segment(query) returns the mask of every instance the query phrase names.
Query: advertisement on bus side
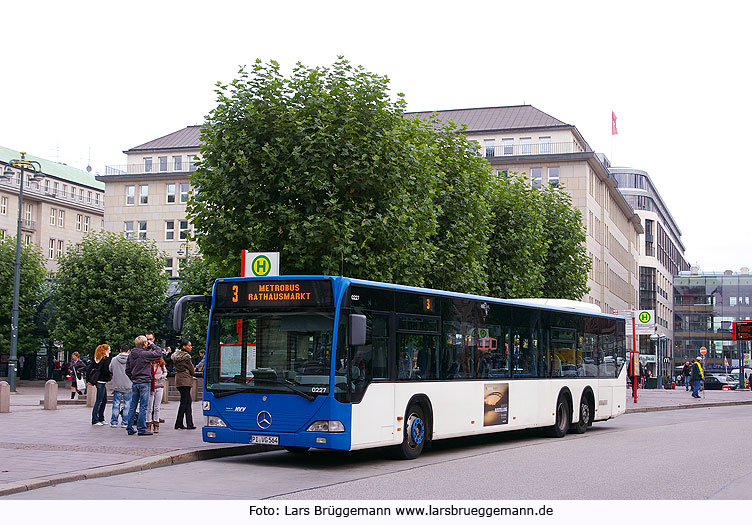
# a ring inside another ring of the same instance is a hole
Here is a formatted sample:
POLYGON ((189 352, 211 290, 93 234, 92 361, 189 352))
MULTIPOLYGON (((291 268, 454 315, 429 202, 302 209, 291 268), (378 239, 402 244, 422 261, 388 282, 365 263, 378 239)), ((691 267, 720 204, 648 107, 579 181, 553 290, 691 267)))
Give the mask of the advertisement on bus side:
POLYGON ((509 383, 484 384, 484 426, 500 425, 508 423, 509 398, 509 383))

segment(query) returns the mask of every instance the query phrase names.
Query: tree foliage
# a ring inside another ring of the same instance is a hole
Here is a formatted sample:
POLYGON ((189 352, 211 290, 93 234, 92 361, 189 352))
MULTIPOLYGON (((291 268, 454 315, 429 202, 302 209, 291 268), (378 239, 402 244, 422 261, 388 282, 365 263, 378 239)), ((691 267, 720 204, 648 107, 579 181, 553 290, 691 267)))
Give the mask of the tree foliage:
MULTIPOLYGON (((31 354, 39 350, 40 344, 39 340, 36 336, 35 314, 45 292, 44 279, 48 276, 43 255, 36 245, 27 245, 22 243, 20 255, 19 319, 19 325, 17 349, 18 354, 31 354)), ((7 237, 0 240, 0 290, 4 291, 0 296, 0 353, 9 354, 10 340, 16 247, 16 237, 7 237)))
POLYGON ((54 311, 51 334, 52 338, 69 350, 76 350, 92 355, 97 345, 105 343, 116 349, 124 342, 132 344, 135 336, 158 329, 165 303, 165 295, 168 283, 162 267, 163 255, 157 252, 154 242, 147 240, 135 241, 120 234, 103 232, 88 234, 80 244, 66 253, 59 261, 59 269, 54 278, 53 285, 54 311))
POLYGON ((511 174, 511 177, 499 179, 493 201, 493 230, 491 234, 487 267, 490 295, 509 298, 530 297, 541 297, 579 299, 588 291, 587 278, 591 262, 586 253, 585 234, 580 212, 572 206, 570 196, 562 189, 547 187, 542 189, 532 188, 528 179, 511 174))
POLYGON ((226 275, 237 275, 240 250, 280 252, 281 274, 329 274, 509 297, 552 295, 559 297, 581 297, 586 284, 587 260, 583 260, 582 225, 570 202, 549 190, 535 190, 521 180, 494 178, 486 160, 480 157, 461 129, 436 119, 405 118, 405 100, 400 93, 393 102, 388 94, 388 79, 365 71, 341 58, 330 67, 310 68, 298 63, 289 76, 282 75, 278 63, 257 61, 248 72, 244 67, 235 81, 217 86, 217 104, 202 127, 202 158, 191 180, 197 190, 188 203, 188 216, 197 230, 196 239, 207 262, 226 275))
MULTIPOLYGON (((200 255, 187 257, 181 265, 180 276, 180 295, 210 295, 215 280, 222 276, 214 264, 207 263, 200 255)), ((183 327, 180 337, 191 340, 196 355, 198 350, 206 347, 206 339, 209 311, 205 305, 193 304, 188 307, 183 327)))

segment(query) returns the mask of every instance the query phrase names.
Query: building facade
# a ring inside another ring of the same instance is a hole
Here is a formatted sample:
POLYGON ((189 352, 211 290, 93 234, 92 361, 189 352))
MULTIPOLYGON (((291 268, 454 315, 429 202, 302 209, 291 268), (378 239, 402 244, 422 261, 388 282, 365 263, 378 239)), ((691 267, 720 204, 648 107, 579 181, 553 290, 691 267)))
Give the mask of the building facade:
MULTIPOLYGON (((38 182, 29 182, 29 171, 25 171, 24 180, 21 237, 22 243, 39 245, 47 261, 47 269, 52 272, 57 270, 58 260, 68 249, 81 241, 86 232, 103 229, 104 203, 104 185, 89 172, 27 154, 26 160, 39 162, 43 178, 38 182)), ((16 237, 17 229, 20 170, 14 168, 10 179, 0 177, 0 237, 16 237)), ((12 160, 21 158, 21 152, 0 146, 0 173, 4 172, 12 160)))
POLYGON ((653 334, 639 336, 639 346, 641 357, 654 377, 672 376, 671 364, 673 360, 674 336, 673 285, 674 277, 690 268, 684 257, 685 248, 681 240, 681 232, 647 172, 631 168, 621 167, 610 167, 609 171, 616 181, 620 191, 642 221, 644 233, 640 235, 639 278, 639 310, 655 310, 655 329, 653 334))
POLYGON ((534 187, 550 185, 570 193, 574 206, 580 210, 587 233, 586 247, 593 264, 588 279, 589 292, 581 300, 600 306, 602 311, 610 313, 614 310, 627 310, 638 306, 639 275, 638 271, 639 235, 643 232, 640 220, 618 189, 615 181, 608 171, 608 160, 592 150, 575 126, 563 122, 529 105, 413 113, 407 115, 426 118, 434 115, 443 121, 452 121, 459 125, 464 125, 467 136, 478 143, 480 154, 486 157, 495 173, 501 176, 526 176, 534 187))
POLYGON ((750 341, 732 341, 732 325, 733 321, 752 319, 752 276, 746 266, 737 272, 729 270, 721 272, 703 272, 697 267, 693 267, 688 271, 684 271, 674 278, 675 340, 675 347, 673 364, 676 371, 685 361, 690 361, 699 355, 702 347, 707 349, 705 368, 710 370, 725 369, 728 362, 729 369, 738 367, 740 355, 750 352, 750 341))
POLYGON ((191 190, 190 179, 200 152, 200 126, 189 126, 184 129, 124 151, 127 156, 127 164, 122 166, 107 166, 105 174, 96 178, 106 186, 104 226, 107 231, 122 232, 133 239, 154 239, 159 250, 165 253, 164 270, 170 276, 179 276, 180 261, 190 254, 191 250, 197 250, 195 243, 189 243, 188 238, 191 227, 186 215, 186 205, 191 190))

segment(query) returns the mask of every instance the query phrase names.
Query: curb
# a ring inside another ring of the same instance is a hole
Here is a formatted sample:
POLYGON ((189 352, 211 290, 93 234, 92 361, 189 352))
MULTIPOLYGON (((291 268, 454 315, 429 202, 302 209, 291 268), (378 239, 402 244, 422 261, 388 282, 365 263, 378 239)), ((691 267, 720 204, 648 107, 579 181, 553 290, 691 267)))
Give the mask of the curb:
POLYGON ((227 447, 190 449, 181 451, 142 458, 118 464, 91 468, 43 478, 36 478, 0 484, 0 497, 44 487, 53 486, 64 483, 117 475, 184 463, 212 459, 265 452, 279 448, 274 446, 244 445, 235 445, 227 447))
POLYGON ((710 402, 699 404, 687 404, 664 406, 642 407, 627 408, 625 413, 642 413, 656 411, 664 411, 686 409, 691 409, 711 407, 746 405, 752 405, 752 401, 726 401, 724 402, 710 402))

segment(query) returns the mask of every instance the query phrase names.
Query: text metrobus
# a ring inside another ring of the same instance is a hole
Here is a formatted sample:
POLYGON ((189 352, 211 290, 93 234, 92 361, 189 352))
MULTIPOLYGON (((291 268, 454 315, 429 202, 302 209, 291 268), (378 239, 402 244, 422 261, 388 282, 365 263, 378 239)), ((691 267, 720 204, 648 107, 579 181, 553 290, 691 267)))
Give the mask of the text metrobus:
POLYGON ((402 458, 417 458, 426 444, 437 439, 545 426, 557 438, 571 431, 582 433, 595 421, 607 420, 625 412, 626 385, 624 319, 586 307, 566 308, 522 300, 506 300, 341 277, 315 276, 284 276, 269 278, 229 278, 216 280, 212 296, 185 296, 175 307, 175 329, 180 330, 186 302, 199 301, 211 304, 204 382, 203 412, 206 418, 202 439, 208 442, 272 444, 300 453, 312 447, 349 450, 392 445, 402 458))

